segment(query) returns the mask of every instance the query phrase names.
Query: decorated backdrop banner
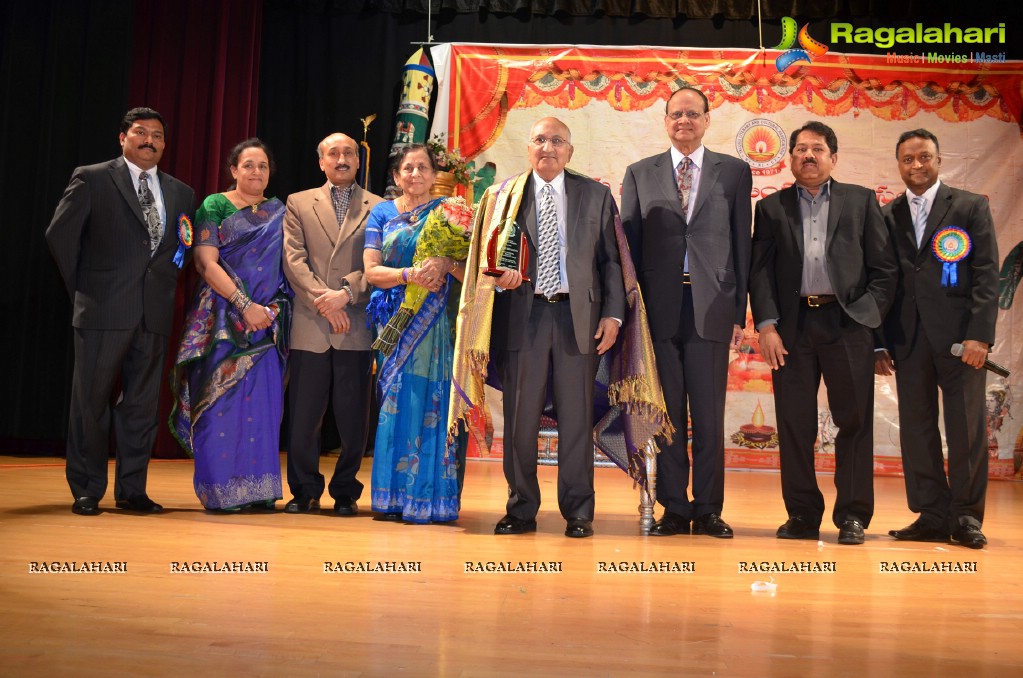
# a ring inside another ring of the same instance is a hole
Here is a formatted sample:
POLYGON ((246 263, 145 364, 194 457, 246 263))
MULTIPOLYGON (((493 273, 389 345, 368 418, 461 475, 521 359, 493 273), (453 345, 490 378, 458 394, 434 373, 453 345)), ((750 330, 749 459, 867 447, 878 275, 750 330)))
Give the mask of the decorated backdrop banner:
MULTIPOLYGON (((1023 145, 1020 128, 1023 63, 903 64, 888 56, 817 54, 811 64, 778 72, 777 51, 527 45, 480 45, 455 43, 431 48, 439 85, 432 134, 443 133, 454 148, 473 161, 478 178, 473 191, 478 196, 492 181, 529 169, 526 151, 529 131, 536 119, 553 114, 570 126, 575 151, 570 166, 608 185, 617 198, 627 165, 668 149, 663 107, 669 94, 683 85, 699 88, 710 100, 710 124, 703 142, 709 149, 743 158, 754 173, 753 202, 791 184, 787 142, 790 131, 815 118, 834 128, 840 145, 833 177, 872 188, 883 206, 904 191, 895 159, 895 144, 902 131, 923 127, 938 135, 942 158, 941 179, 948 184, 986 195, 990 200, 1003 267, 1001 308, 992 359, 1012 369, 1009 380, 988 374, 988 432, 991 476, 1023 478, 1023 343, 1023 313, 1011 301, 1023 267, 1023 257, 1015 249, 1023 240, 1023 145)), ((745 343, 730 359, 726 419, 726 465, 731 468, 778 468, 778 450, 770 372, 758 353, 757 336, 748 317, 745 343)), ((875 473, 900 473, 899 424, 894 378, 876 377, 875 473)), ((823 387, 819 396, 818 469, 834 470, 834 431, 823 387)), ((479 454, 500 455, 500 445, 479 454)))

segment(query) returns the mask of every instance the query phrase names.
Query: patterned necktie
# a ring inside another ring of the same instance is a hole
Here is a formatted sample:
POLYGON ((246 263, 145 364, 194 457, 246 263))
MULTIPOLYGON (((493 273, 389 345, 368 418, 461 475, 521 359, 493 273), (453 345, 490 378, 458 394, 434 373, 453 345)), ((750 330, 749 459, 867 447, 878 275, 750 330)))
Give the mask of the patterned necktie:
POLYGON ((538 237, 539 241, 537 282, 536 289, 546 296, 550 297, 557 293, 561 286, 560 275, 560 252, 558 236, 557 214, 553 196, 553 190, 550 184, 545 184, 541 190, 539 210, 538 237))
POLYGON ((148 182, 149 176, 147 172, 143 170, 139 177, 139 186, 138 193, 141 209, 147 225, 150 238, 151 254, 155 252, 162 238, 162 224, 158 209, 155 203, 155 199, 148 182))
POLYGON ((921 196, 914 196, 911 201, 915 208, 915 215, 913 222, 917 245, 919 248, 926 230, 928 214, 926 208, 926 200, 921 196))
POLYGON ((687 157, 678 163, 677 172, 678 192, 682 210, 684 217, 688 220, 688 211, 693 178, 692 165, 691 159, 687 157))
POLYGON ((331 187, 332 200, 339 227, 342 225, 348 210, 352 192, 351 188, 345 189, 335 186, 331 187))

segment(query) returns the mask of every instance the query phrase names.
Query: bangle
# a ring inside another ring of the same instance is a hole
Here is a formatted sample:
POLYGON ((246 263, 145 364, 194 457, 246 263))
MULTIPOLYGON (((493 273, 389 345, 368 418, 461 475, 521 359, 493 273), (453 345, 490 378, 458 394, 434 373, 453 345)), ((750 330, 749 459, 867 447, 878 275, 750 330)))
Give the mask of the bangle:
POLYGON ((239 313, 244 314, 252 303, 251 299, 238 287, 228 298, 228 301, 237 309, 239 313))
POLYGON ((404 284, 408 284, 410 275, 410 269, 405 267, 402 271, 402 281, 404 284))
POLYGON ((396 283, 401 285, 404 281, 405 283, 404 277, 404 273, 406 269, 400 269, 396 274, 396 283))

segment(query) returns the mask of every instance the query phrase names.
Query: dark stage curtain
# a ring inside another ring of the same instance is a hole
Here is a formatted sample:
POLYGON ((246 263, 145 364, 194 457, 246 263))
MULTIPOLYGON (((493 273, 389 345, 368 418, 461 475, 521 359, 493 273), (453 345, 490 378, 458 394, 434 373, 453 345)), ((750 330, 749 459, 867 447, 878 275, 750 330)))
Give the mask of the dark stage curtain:
POLYGON ((73 363, 69 300, 44 239, 44 232, 75 166, 107 160, 119 154, 118 125, 126 109, 134 5, 122 0, 83 2, 39 2, 6 2, 0 9, 0 199, 0 270, 3 276, 2 327, 2 354, 5 363, 0 410, 0 444, 4 453, 62 452, 73 363))
MULTIPOLYGON (((231 180, 224 160, 234 144, 255 134, 259 79, 262 4, 248 0, 181 0, 169 3, 152 0, 141 0, 137 3, 128 106, 147 105, 161 112, 168 124, 168 143, 160 167, 195 188, 198 203, 208 194, 225 191, 231 180)), ((183 271, 175 302, 175 331, 170 340, 165 371, 173 364, 185 310, 193 295, 197 276, 190 264, 183 271)), ((166 424, 173 403, 170 387, 161 390, 160 425, 154 457, 184 457, 184 453, 166 424)))
MULTIPOLYGON (((168 146, 159 167, 191 185, 199 197, 227 188, 224 160, 231 145, 255 133, 256 123, 262 4, 246 0, 157 2, 148 0, 6 2, 0 16, 0 77, 4 94, 0 110, 0 205, 0 223, 8 244, 0 248, 6 295, 3 305, 5 357, 9 358, 0 428, 0 444, 4 453, 60 453, 64 445, 73 361, 69 301, 42 236, 73 169, 79 165, 104 161, 119 155, 118 124, 126 109, 144 104, 160 111, 168 125, 168 146)), ((158 456, 182 456, 165 423, 170 407, 170 390, 163 390, 158 456)), ((195 277, 189 270, 177 297, 178 326, 195 277)), ((179 337, 171 337, 168 365, 179 337)))

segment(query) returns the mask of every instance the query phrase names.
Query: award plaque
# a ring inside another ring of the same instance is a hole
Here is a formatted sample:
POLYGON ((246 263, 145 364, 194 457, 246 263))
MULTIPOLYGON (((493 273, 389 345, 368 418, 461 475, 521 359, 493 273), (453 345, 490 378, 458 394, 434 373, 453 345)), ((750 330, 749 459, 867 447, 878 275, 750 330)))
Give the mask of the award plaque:
POLYGON ((525 233, 517 223, 512 222, 510 226, 503 228, 499 225, 492 230, 489 236, 486 248, 486 266, 483 271, 484 274, 495 277, 499 277, 507 270, 517 270, 521 275, 523 281, 531 281, 527 274, 529 266, 529 251, 525 233))

